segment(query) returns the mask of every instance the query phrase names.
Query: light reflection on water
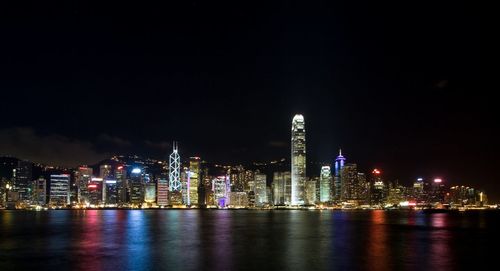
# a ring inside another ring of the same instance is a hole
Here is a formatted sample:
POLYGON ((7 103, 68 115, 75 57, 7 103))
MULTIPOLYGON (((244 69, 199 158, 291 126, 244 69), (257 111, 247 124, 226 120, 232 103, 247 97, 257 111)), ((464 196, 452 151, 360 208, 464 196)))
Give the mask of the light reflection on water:
POLYGON ((391 257, 387 242, 387 231, 385 223, 386 223, 386 212, 380 210, 376 210, 371 213, 371 220, 369 232, 368 244, 367 248, 368 264, 367 268, 374 270, 389 270, 387 260, 391 257))
POLYGON ((401 270, 455 270, 465 264, 468 258, 476 256, 487 257, 489 252, 487 246, 499 243, 496 231, 500 223, 500 214, 495 212, 474 214, 440 213, 369 211, 299 211, 157 210, 80 210, 43 212, 0 211, 0 270, 22 270, 26 269, 49 270, 222 270, 330 270, 401 270))

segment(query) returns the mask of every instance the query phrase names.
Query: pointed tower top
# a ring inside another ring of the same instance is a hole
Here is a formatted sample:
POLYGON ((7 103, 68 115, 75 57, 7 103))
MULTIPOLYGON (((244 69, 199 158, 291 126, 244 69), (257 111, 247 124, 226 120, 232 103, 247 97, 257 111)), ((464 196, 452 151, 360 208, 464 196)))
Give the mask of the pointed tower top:
POLYGON ((339 149, 339 154, 336 159, 336 161, 342 160, 346 160, 345 157, 342 156, 342 151, 340 147, 339 149))

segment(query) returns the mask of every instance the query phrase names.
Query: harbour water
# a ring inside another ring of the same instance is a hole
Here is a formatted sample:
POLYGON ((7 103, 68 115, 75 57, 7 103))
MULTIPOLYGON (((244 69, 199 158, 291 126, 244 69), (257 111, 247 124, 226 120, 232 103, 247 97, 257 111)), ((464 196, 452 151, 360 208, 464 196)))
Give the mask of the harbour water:
POLYGON ((0 210, 0 270, 218 270, 457 270, 489 266, 494 269, 499 245, 500 211, 487 211, 436 213, 425 213, 421 211, 369 211, 241 210, 80 210, 30 211, 0 210))

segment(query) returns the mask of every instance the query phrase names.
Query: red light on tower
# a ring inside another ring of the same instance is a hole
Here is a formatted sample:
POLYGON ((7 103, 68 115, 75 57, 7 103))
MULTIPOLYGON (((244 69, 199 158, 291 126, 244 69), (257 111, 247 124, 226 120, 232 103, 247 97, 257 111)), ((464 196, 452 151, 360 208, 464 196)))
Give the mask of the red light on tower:
POLYGON ((374 169, 372 172, 372 173, 377 175, 381 174, 381 171, 377 169, 374 169))
POLYGON ((434 179, 434 183, 441 183, 442 181, 443 180, 439 178, 435 178, 437 179, 434 179))

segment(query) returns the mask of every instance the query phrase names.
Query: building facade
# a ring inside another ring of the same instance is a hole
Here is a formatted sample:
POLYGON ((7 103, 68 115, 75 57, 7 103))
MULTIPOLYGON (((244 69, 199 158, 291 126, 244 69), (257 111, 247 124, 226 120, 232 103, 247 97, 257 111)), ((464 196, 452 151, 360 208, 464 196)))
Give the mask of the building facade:
POLYGON ((272 187, 273 201, 274 205, 291 205, 291 172, 287 171, 285 172, 273 172, 273 178, 272 187))
POLYGON ((314 205, 316 203, 317 199, 317 181, 313 179, 306 181, 306 204, 310 205, 314 205))
POLYGON ((320 197, 319 201, 322 203, 327 203, 331 201, 332 200, 331 191, 333 186, 332 183, 332 179, 331 170, 330 166, 324 166, 321 168, 320 177, 320 197))
POLYGON ((340 174, 341 182, 341 196, 340 201, 353 201, 359 199, 358 192, 358 183, 357 164, 345 164, 342 169, 340 174))
POLYGON ((50 185, 51 183, 50 192, 50 204, 58 206, 66 206, 70 204, 70 174, 60 174, 58 175, 50 175, 50 185))
POLYGON ((336 201, 340 201, 342 193, 342 189, 341 172, 344 166, 346 158, 342 156, 342 152, 340 148, 339 153, 335 161, 334 170, 334 176, 333 181, 334 179, 333 188, 333 200, 336 201))
POLYGON ((198 190, 200 182, 200 158, 198 157, 191 157, 190 159, 189 170, 189 202, 190 200, 189 205, 198 205, 199 203, 199 192, 198 190))
POLYGON ((306 169, 306 142, 305 125, 305 121, 303 115, 298 114, 293 117, 292 123, 291 134, 291 205, 301 205, 305 204, 305 199, 306 169))
POLYGON ((19 160, 16 167, 14 171, 14 191, 19 193, 19 200, 25 201, 31 199, 31 189, 32 179, 33 163, 28 161, 19 160))
POLYGON ((78 203, 86 205, 89 201, 88 186, 92 178, 93 173, 93 169, 86 166, 80 166, 76 172, 75 173, 75 180, 77 191, 77 199, 78 203))
POLYGON ((180 157, 178 151, 178 146, 176 142, 174 142, 173 145, 173 151, 169 157, 169 191, 174 192, 181 192, 182 187, 181 184, 181 180, 180 171, 181 167, 180 162, 180 157))
POLYGON ((254 177, 253 192, 254 190, 255 198, 255 202, 256 206, 262 206, 267 203, 268 203, 266 185, 266 175, 262 173, 256 173, 254 177))

